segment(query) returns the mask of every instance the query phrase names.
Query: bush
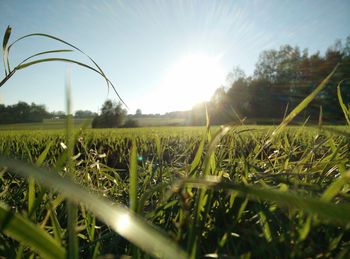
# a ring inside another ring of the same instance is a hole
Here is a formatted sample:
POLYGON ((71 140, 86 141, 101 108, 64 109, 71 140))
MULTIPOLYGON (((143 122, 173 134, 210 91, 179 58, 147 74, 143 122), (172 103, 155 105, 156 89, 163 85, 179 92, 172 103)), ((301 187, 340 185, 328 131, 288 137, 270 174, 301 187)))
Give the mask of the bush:
POLYGON ((139 127, 139 124, 137 120, 133 119, 127 119, 123 126, 125 128, 134 128, 139 127))
POLYGON ((97 116, 95 116, 92 122, 92 128, 114 128, 122 126, 126 115, 126 110, 123 109, 121 103, 112 102, 111 100, 106 100, 101 109, 101 114, 97 116))

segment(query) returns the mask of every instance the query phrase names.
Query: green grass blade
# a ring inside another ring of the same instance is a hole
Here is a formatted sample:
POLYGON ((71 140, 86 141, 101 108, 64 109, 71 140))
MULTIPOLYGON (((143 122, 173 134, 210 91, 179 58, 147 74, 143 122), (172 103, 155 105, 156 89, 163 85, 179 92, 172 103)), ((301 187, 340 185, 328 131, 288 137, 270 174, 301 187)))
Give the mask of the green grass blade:
POLYGON ((54 240, 51 236, 38 226, 34 224, 27 219, 20 215, 12 213, 4 204, 0 203, 0 228, 1 232, 18 241, 28 246, 35 251, 44 258, 65 258, 65 251, 63 247, 61 247, 59 243, 54 240))
POLYGON ((74 60, 63 58, 44 58, 46 59, 41 59, 33 61, 32 61, 18 65, 15 69, 18 70, 20 70, 31 66, 37 64, 41 63, 57 61, 61 62, 72 63, 83 67, 91 70, 101 75, 102 75, 99 71, 92 67, 83 63, 74 60))
POLYGON ((341 190, 345 184, 347 184, 350 178, 350 170, 342 175, 331 184, 328 187, 322 195, 321 198, 322 200, 327 202, 331 201, 333 197, 335 197, 341 190))
POLYGON ((35 182, 34 178, 30 177, 29 176, 28 183, 28 212, 30 215, 33 210, 33 208, 35 201, 35 182))
POLYGON ((114 231, 140 248, 155 257, 172 258, 187 258, 187 254, 173 241, 167 237, 165 233, 136 215, 126 208, 99 197, 90 193, 78 185, 67 179, 60 176, 52 170, 48 171, 42 168, 38 168, 19 161, 4 157, 0 157, 0 165, 8 167, 18 174, 26 177, 31 176, 48 188, 53 188, 59 191, 68 199, 77 203, 82 203, 101 220, 111 227, 114 231))
POLYGON ((21 62, 20 61, 19 65, 25 64, 24 63, 30 59, 31 59, 38 56, 49 54, 56 53, 60 53, 64 52, 64 53, 68 52, 72 52, 74 50, 66 49, 61 49, 57 50, 54 50, 46 51, 34 54, 35 55, 32 55, 25 59, 21 62))
POLYGON ((53 143, 54 142, 50 141, 46 144, 46 146, 43 152, 40 154, 35 163, 37 167, 38 166, 41 166, 45 160, 51 147, 53 143))
MULTIPOLYGON (((128 107, 116 90, 116 89, 112 82, 102 73, 98 70, 84 63, 69 59, 61 58, 48 58, 44 59, 41 59, 25 63, 19 65, 12 71, 20 70, 33 65, 46 62, 51 62, 55 61, 61 62, 72 63, 83 67, 93 71, 101 75, 107 81, 109 85, 111 85, 114 91, 122 103, 127 107, 128 107)), ((1 87, 1 83, 0 85, 1 87)))
POLYGON ((341 85, 345 80, 345 79, 341 81, 340 81, 337 87, 337 94, 339 103, 344 114, 344 116, 349 126, 350 126, 349 110, 347 108, 343 100, 341 93, 341 88, 340 90, 341 85))
MULTIPOLYGON (((67 152, 67 156, 66 167, 68 172, 68 176, 72 179, 75 177, 74 172, 73 159, 72 161, 74 146, 74 141, 73 136, 74 138, 73 127, 73 119, 71 113, 71 83, 70 72, 68 69, 66 72, 65 88, 66 86, 66 112, 67 116, 66 121, 66 134, 67 152)), ((79 248, 76 230, 78 213, 77 206, 76 204, 69 200, 66 201, 67 206, 68 222, 68 259, 74 259, 79 257, 79 248)))
POLYGON ((16 71, 17 70, 14 70, 12 71, 8 74, 4 77, 6 78, 3 78, 0 82, 0 87, 1 87, 13 76, 16 71))
POLYGON ((67 228, 68 230, 68 258, 71 259, 79 258, 79 249, 77 235, 76 229, 77 225, 77 215, 78 211, 77 209, 77 205, 72 202, 72 201, 69 200, 65 203, 67 203, 68 224, 67 228))
POLYGON ((2 44, 3 50, 4 51, 5 51, 10 37, 12 29, 10 26, 8 26, 5 32, 3 40, 3 46, 2 44))
POLYGON ((260 211, 258 214, 260 218, 259 222, 262 228, 264 236, 267 242, 271 242, 272 241, 272 237, 271 232, 268 221, 266 215, 262 212, 264 211, 260 211))
POLYGON ((3 56, 2 54, 4 67, 5 72, 5 76, 7 76, 10 72, 10 68, 8 63, 6 63, 7 57, 8 56, 7 45, 11 34, 12 28, 9 26, 8 26, 5 32, 3 40, 3 46, 2 44, 3 50, 3 56), (8 66, 8 70, 7 72, 7 68, 8 66))
POLYGON ((320 110, 318 122, 318 131, 320 132, 322 128, 323 122, 323 109, 321 104, 320 109, 320 110))
MULTIPOLYGON (((29 177, 28 184, 28 211, 29 215, 32 215, 33 213, 33 209, 35 202, 35 180, 31 177, 29 177)), ((52 141, 49 141, 44 150, 37 159, 35 163, 37 166, 41 166, 47 156, 48 153, 52 144, 52 141)))
POLYGON ((310 216, 307 216, 306 220, 301 229, 299 230, 300 240, 305 240, 309 233, 311 228, 312 218, 312 216, 308 215, 310 216))
POLYGON ((129 179, 129 206, 131 210, 131 211, 136 212, 137 204, 137 150, 135 138, 132 142, 132 145, 130 159, 129 179))
POLYGON ((337 64, 330 74, 302 101, 295 107, 281 123, 277 128, 273 131, 272 136, 273 137, 279 134, 296 116, 309 105, 309 104, 326 86, 331 77, 333 76, 337 69, 339 65, 340 64, 337 64))
POLYGON ((190 170, 189 175, 192 175, 198 167, 200 163, 203 152, 206 139, 207 132, 205 130, 205 132, 201 140, 197 150, 194 158, 191 164, 191 166, 190 170))
POLYGON ((210 170, 212 167, 213 161, 215 158, 215 151, 222 137, 228 133, 231 128, 229 127, 223 127, 219 129, 211 140, 210 144, 209 145, 208 152, 205 158, 204 166, 204 170, 203 175, 205 176, 209 174, 210 170))

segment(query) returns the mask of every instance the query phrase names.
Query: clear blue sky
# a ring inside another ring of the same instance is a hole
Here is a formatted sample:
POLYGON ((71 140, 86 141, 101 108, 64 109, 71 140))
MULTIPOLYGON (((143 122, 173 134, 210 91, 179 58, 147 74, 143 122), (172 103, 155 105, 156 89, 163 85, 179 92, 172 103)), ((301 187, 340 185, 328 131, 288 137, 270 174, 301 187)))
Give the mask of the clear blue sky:
MULTIPOLYGON (((308 48, 311 53, 317 50, 323 51, 337 39, 345 39, 350 33, 350 0, 320 1, 282 1, 278 0, 226 1, 111 1, 104 0, 92 1, 28 1, 0 0, 0 30, 4 31, 9 24, 13 27, 12 40, 29 33, 40 32, 51 34, 67 40, 80 48, 93 57, 106 73, 130 108, 129 112, 133 114, 138 107, 145 113, 162 113, 176 109, 188 109, 189 99, 182 101, 188 106, 182 105, 181 94, 174 94, 174 84, 163 85, 165 81, 177 81, 173 77, 181 76, 185 71, 173 71, 186 57, 198 54, 215 59, 226 75, 235 66, 239 66, 248 74, 252 73, 260 52, 267 49, 276 48, 283 44, 297 45, 303 48, 308 48)), ((40 104, 45 104, 49 111, 65 110, 65 93, 64 82, 67 65, 49 63, 20 71, 0 89, 0 102, 12 105, 20 100, 40 104)), ((92 72, 70 65, 73 90, 73 110, 86 109, 97 112, 106 98, 117 99, 112 90, 108 92, 103 79, 92 72)), ((11 65, 36 52, 64 47, 45 39, 33 38, 22 42, 12 49, 11 65)), ((74 54, 69 56, 88 62, 83 56, 74 54)), ((197 100, 196 91, 192 91, 193 100, 197 100)), ((209 72, 203 70, 203 76, 209 72)), ((179 87, 183 92, 186 87, 179 87)), ((197 58, 194 63, 199 62, 197 58)))

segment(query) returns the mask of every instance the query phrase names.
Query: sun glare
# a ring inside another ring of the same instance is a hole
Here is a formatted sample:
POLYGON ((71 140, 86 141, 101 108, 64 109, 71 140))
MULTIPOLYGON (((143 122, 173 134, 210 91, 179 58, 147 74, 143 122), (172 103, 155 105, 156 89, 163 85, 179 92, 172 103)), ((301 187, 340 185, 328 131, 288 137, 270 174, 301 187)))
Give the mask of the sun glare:
POLYGON ((153 105, 156 105, 163 110, 171 111, 191 109, 196 104, 210 99, 214 92, 224 81, 225 73, 220 64, 220 57, 212 57, 202 54, 191 54, 181 58, 170 67, 156 93, 153 105))

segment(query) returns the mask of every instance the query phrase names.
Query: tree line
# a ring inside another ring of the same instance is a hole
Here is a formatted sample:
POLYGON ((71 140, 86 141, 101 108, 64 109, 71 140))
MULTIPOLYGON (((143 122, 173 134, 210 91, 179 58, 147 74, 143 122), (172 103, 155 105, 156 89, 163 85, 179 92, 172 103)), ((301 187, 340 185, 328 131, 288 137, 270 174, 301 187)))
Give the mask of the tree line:
POLYGON ((338 40, 322 55, 318 52, 309 55, 308 49, 301 50, 298 46, 283 45, 278 49, 271 49, 262 52, 259 57, 252 76, 247 76, 240 68, 235 68, 228 76, 229 88, 222 87, 218 88, 210 101, 195 106, 190 113, 191 124, 202 124, 205 117, 204 106, 206 106, 213 124, 229 123, 238 118, 250 118, 265 123, 281 120, 287 110, 291 110, 313 90, 335 67, 339 63, 340 65, 325 89, 303 112, 299 117, 301 121, 310 116, 310 120, 318 120, 321 105, 323 112, 323 118, 331 123, 343 120, 343 115, 337 99, 337 85, 341 80, 346 79, 342 85, 342 95, 345 103, 350 103, 350 35, 344 42, 338 40))
MULTIPOLYGON (((53 112, 47 112, 45 105, 40 105, 33 103, 29 104, 20 100, 17 104, 9 105, 0 104, 0 124, 22 123, 26 123, 41 122, 45 119, 62 119, 66 118, 67 114, 61 111, 53 112)), ((98 114, 87 110, 77 110, 74 115, 75 118, 94 118, 98 114)))

